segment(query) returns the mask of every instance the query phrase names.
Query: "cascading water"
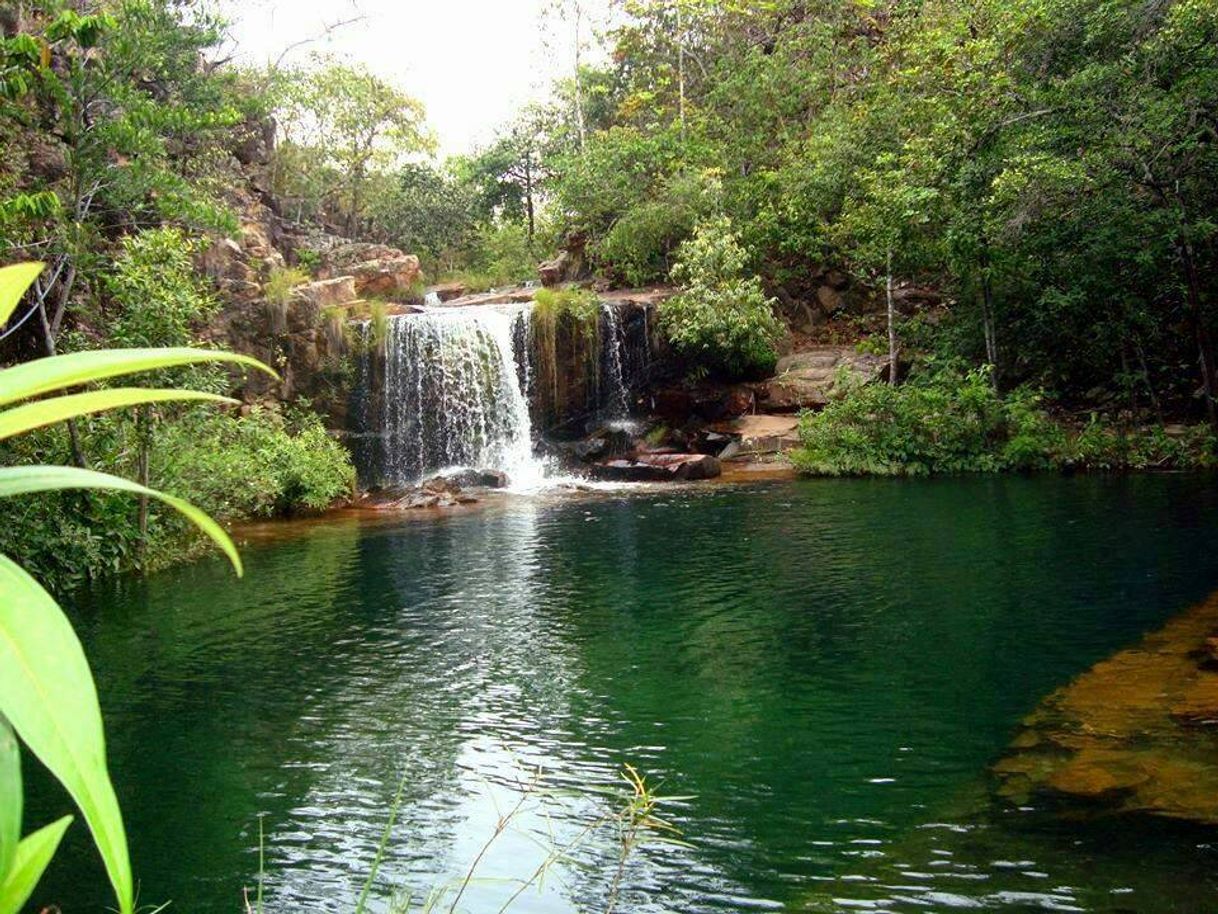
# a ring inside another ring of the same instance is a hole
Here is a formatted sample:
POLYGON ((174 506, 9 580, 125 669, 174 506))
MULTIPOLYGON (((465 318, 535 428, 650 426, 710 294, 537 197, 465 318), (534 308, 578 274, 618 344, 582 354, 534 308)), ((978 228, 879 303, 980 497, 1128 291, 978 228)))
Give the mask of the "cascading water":
POLYGON ((605 417, 611 420, 619 420, 627 418, 629 414, 629 396, 625 376, 623 353, 624 333, 619 310, 613 303, 602 303, 604 351, 604 374, 607 385, 604 412, 605 417))
POLYGON ((375 419, 376 481, 382 485, 408 485, 436 472, 458 467, 503 470, 513 488, 531 488, 544 479, 544 467, 533 455, 531 421, 512 344, 518 314, 490 307, 435 310, 390 318, 386 334, 379 414, 375 419))

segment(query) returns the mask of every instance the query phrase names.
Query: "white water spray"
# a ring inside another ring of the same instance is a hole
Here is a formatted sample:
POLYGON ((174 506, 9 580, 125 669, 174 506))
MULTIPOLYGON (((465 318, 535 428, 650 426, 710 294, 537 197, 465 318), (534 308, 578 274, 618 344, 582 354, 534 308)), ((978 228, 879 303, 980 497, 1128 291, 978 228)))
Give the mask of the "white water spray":
POLYGON ((544 483, 544 465, 532 455, 532 429, 527 400, 522 390, 513 348, 514 313, 490 307, 437 310, 391 318, 385 343, 384 412, 381 431, 383 451, 382 472, 388 484, 411 484, 429 475, 453 468, 497 469, 507 473, 512 489, 530 489, 544 483))

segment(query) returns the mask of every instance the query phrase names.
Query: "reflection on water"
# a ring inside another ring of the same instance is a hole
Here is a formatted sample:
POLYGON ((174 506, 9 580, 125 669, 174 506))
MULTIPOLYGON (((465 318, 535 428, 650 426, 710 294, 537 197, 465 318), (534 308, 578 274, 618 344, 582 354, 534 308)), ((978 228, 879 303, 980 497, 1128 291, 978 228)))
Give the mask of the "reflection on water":
MULTIPOLYGON (((1136 479, 974 479, 925 482, 819 482, 639 495, 563 504, 521 500, 498 512, 398 527, 350 525, 248 550, 248 579, 238 584, 215 562, 95 592, 78 613, 103 696, 114 768, 132 834, 142 899, 190 912, 233 911, 257 873, 259 816, 266 831, 268 911, 351 911, 402 777, 405 797, 382 872, 381 911, 391 886, 423 891, 459 876, 538 769, 542 788, 491 850, 461 908, 493 913, 554 846, 573 840, 610 802, 587 787, 613 783, 623 762, 633 762, 670 794, 695 795, 673 811, 693 848, 649 847, 628 868, 621 912, 787 909, 1205 911, 1215 889, 1209 836, 1135 823, 1070 824, 1031 810, 1003 814, 988 805, 982 775, 1037 699, 1218 585, 1218 495, 1204 479, 1152 477, 1136 479)), ((521 911, 603 910, 617 851, 612 834, 601 835, 522 898, 521 911)), ((101 871, 80 831, 37 899, 91 911, 107 902, 101 871)), ((67 803, 44 785, 29 818, 41 822, 67 803)))

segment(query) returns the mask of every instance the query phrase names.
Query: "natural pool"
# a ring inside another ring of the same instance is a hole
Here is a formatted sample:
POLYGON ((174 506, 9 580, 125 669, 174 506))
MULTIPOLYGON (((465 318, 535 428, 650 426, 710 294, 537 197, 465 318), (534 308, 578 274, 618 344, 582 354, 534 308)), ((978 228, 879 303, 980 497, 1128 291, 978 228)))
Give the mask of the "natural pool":
MULTIPOLYGON (((1113 478, 978 478, 926 481, 825 481, 677 490, 576 500, 517 499, 483 512, 432 522, 321 525, 298 537, 247 548, 248 578, 238 584, 219 561, 97 589, 76 611, 106 712, 112 766, 126 814, 142 902, 189 913, 238 911, 258 872, 259 816, 265 833, 267 911, 352 911, 402 774, 405 795, 382 870, 383 883, 422 891, 461 875, 536 770, 542 787, 490 852, 459 908, 492 914, 547 854, 611 805, 593 786, 613 782, 623 762, 639 766, 666 794, 693 795, 670 810, 690 847, 645 847, 626 869, 618 912, 788 910, 1208 911, 1218 908, 1218 834, 1147 821, 1072 822, 988 802, 986 767, 1002 753, 1018 720, 1047 693, 1218 587, 1218 485, 1184 475, 1113 478)), ((514 908, 530 912, 603 911, 617 853, 611 833, 592 838, 514 908)), ((60 903, 65 912, 101 910, 110 899, 80 826, 34 900, 60 903)), ((44 784, 26 819, 42 822, 68 804, 44 784)))

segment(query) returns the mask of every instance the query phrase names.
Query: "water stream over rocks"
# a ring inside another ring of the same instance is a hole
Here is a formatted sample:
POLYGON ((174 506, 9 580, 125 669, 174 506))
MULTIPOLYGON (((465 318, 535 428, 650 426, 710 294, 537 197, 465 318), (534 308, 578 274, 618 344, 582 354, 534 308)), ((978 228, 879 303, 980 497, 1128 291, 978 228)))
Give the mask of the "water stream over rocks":
POLYGON ((533 490, 545 485, 550 470, 538 453, 539 438, 546 428, 563 425, 581 430, 591 422, 621 422, 629 418, 631 391, 647 364, 647 323, 619 302, 603 302, 596 333, 573 332, 571 327, 552 328, 548 350, 532 319, 532 303, 444 307, 433 294, 418 313, 390 316, 379 329, 372 320, 361 326, 362 350, 352 402, 350 438, 362 484, 370 488, 402 488, 437 474, 465 468, 503 472, 514 490, 533 490))

